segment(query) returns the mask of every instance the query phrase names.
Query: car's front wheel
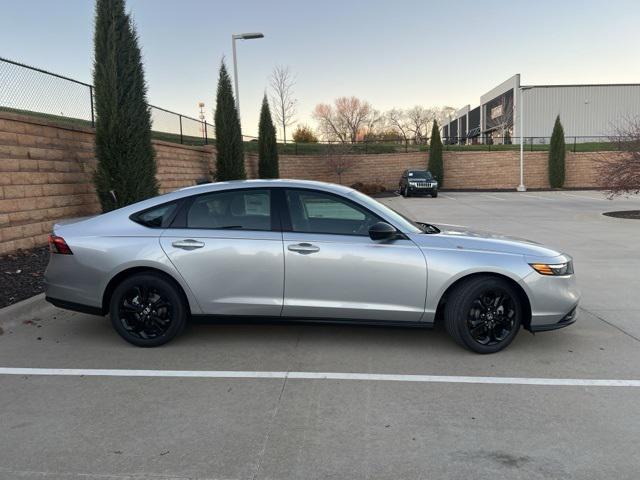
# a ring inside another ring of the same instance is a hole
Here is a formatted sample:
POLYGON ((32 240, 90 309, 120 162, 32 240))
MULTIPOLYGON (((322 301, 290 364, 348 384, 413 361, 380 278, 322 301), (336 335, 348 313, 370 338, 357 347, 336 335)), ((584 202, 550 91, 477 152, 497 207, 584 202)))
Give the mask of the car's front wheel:
POLYGON ((457 343, 477 353, 495 353, 505 348, 512 342, 519 330, 522 322, 523 310, 520 298, 515 288, 507 281, 502 278, 482 275, 470 278, 456 287, 447 300, 444 312, 444 318, 447 331, 457 343))
POLYGON ((160 275, 152 273, 140 273, 128 277, 115 288, 110 303, 110 316, 113 327, 121 337, 131 344, 142 347, 153 347, 161 345, 169 341, 181 332, 186 324, 187 310, 184 300, 173 283, 160 275))

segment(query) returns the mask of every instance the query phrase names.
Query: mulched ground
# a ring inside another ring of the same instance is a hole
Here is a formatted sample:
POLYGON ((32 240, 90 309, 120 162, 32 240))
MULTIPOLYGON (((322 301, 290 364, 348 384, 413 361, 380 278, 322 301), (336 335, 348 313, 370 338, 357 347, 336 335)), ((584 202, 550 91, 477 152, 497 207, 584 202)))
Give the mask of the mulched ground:
POLYGON ((43 292, 43 275, 49 259, 49 252, 48 247, 40 247, 33 249, 24 251, 0 257, 0 308, 10 305, 22 300, 43 292))
POLYGON ((604 215, 612 217, 627 219, 635 219, 640 220, 640 210, 627 210, 625 211, 621 211, 605 212, 604 215))

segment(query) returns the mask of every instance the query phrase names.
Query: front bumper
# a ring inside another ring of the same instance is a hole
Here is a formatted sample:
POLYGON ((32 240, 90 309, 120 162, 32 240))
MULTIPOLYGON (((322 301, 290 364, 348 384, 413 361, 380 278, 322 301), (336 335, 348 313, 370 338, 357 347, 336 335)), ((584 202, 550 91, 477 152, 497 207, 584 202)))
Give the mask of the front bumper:
POLYGON ((559 321, 555 323, 551 324, 539 324, 530 326, 530 330, 532 333, 548 331, 560 329, 570 325, 576 322, 578 314, 578 309, 577 304, 568 314, 559 321))
MULTIPOLYGON (((532 332, 552 330, 564 327, 576 322, 578 305, 580 298, 580 293, 576 281, 575 274, 560 276, 547 276, 539 274, 532 269, 531 273, 521 280, 521 285, 526 292, 530 302, 531 312, 531 319, 529 328, 532 332)), ((569 259, 565 257, 559 257, 552 261, 547 260, 548 263, 560 263, 569 259)))
POLYGON ((422 194, 425 195, 431 195, 437 192, 438 188, 436 187, 430 188, 418 187, 414 187, 408 186, 408 190, 411 194, 418 195, 422 194))

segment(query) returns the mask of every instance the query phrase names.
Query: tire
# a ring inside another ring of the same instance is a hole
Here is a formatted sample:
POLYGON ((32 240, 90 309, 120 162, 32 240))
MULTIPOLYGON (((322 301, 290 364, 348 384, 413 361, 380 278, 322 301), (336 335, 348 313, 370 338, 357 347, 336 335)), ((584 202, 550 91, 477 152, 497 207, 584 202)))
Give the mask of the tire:
POLYGON ((454 291, 450 295, 444 308, 444 321, 447 331, 457 343, 474 352, 483 354, 494 353, 506 348, 513 340, 517 334, 522 323, 523 307, 519 293, 508 281, 494 276, 484 275, 473 277, 456 286, 454 291), (505 297, 501 302, 498 297, 505 297))
POLYGON ((438 196, 438 192, 437 190, 433 192, 431 196, 433 197, 431 198, 437 198, 438 196))
POLYGON ((114 290, 110 303, 110 315, 112 324, 117 333, 127 342, 140 347, 153 347, 163 345, 181 333, 186 325, 187 313, 187 306, 182 294, 172 282, 161 275, 152 273, 141 273, 132 275, 121 282, 114 290))
POLYGON ((408 187, 409 186, 405 186, 404 192, 403 195, 404 198, 408 198, 410 197, 410 193, 408 187))

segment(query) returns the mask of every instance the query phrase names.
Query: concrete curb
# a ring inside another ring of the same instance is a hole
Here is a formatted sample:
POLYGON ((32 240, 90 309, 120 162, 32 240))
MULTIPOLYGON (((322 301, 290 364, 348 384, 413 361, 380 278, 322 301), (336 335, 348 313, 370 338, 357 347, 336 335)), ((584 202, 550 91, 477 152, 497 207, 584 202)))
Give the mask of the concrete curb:
POLYGON ((0 309, 0 325, 6 325, 10 323, 16 324, 26 319, 28 319, 51 305, 45 300, 45 294, 42 293, 0 309))

